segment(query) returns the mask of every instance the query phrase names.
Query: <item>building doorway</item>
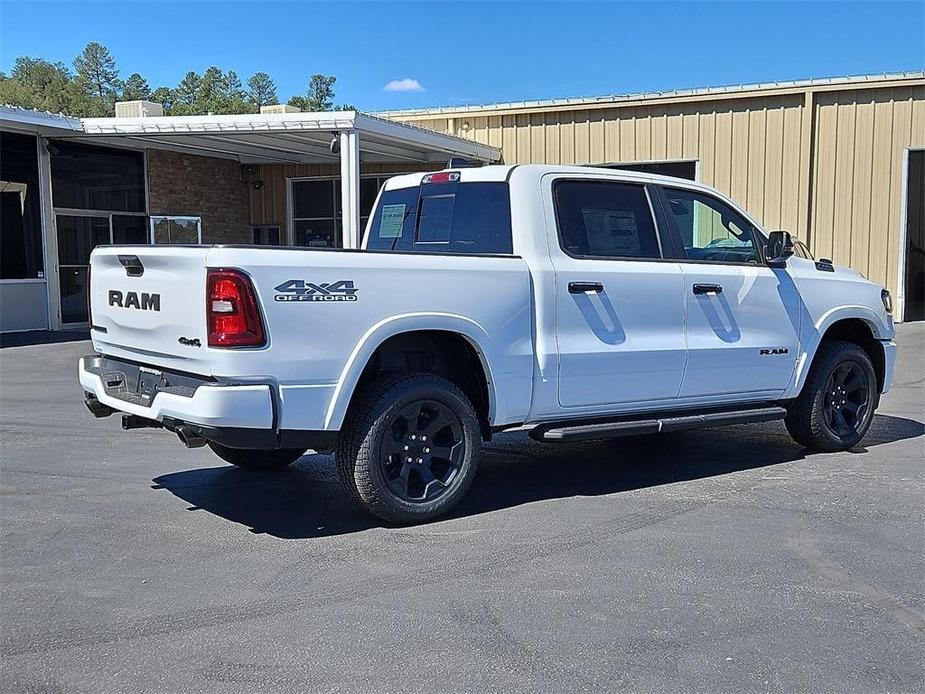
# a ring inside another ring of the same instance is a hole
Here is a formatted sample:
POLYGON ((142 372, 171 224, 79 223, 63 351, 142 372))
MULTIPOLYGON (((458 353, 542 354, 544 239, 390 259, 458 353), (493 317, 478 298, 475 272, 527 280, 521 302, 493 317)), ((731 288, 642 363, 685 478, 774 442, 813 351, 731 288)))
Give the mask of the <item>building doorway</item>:
POLYGON ((918 321, 925 320, 925 150, 909 150, 908 155, 907 182, 905 220, 906 218, 905 268, 903 321, 918 321))
POLYGON ((109 213, 88 211, 76 213, 56 213, 55 220, 58 260, 60 311, 61 322, 64 327, 79 327, 88 323, 87 298, 90 252, 99 244, 143 244, 147 242, 147 217, 134 215, 118 215, 109 213))

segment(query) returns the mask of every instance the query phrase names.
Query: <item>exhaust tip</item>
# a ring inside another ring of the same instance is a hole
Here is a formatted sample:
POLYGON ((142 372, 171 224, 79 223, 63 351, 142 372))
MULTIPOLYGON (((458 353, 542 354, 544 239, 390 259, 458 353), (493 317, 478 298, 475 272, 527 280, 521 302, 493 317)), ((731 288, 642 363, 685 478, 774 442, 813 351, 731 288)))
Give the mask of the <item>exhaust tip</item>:
POLYGON ((183 445, 188 448, 197 448, 205 446, 207 442, 205 438, 195 432, 186 425, 180 425, 176 427, 175 432, 183 445))

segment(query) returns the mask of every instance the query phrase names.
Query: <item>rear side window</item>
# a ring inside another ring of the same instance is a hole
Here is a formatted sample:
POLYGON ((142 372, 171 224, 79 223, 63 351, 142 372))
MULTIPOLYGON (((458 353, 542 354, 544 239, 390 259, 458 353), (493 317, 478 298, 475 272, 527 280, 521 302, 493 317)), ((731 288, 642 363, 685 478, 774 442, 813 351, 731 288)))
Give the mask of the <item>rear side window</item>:
POLYGON ((640 185, 616 182, 585 180, 564 180, 555 183, 554 194, 557 224, 562 249, 570 255, 580 257, 634 258, 661 258, 655 225, 645 189, 640 185))
POLYGON ((427 253, 480 254, 509 254, 513 253, 508 184, 499 182, 481 183, 449 183, 423 184, 419 187, 398 189, 383 192, 369 228, 368 250, 391 250, 427 253))

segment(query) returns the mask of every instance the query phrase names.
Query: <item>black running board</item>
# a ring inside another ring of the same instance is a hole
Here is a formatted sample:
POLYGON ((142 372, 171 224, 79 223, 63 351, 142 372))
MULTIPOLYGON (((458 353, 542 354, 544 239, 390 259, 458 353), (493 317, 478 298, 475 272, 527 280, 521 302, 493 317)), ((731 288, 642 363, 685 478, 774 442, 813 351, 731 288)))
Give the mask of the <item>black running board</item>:
POLYGON ((765 406, 761 407, 726 411, 671 415, 667 413, 642 419, 619 420, 571 425, 558 424, 548 425, 541 425, 530 431, 530 436, 536 440, 544 442, 567 442, 613 438, 625 436, 680 431, 703 427, 762 422, 783 419, 787 413, 785 408, 777 406, 765 406))

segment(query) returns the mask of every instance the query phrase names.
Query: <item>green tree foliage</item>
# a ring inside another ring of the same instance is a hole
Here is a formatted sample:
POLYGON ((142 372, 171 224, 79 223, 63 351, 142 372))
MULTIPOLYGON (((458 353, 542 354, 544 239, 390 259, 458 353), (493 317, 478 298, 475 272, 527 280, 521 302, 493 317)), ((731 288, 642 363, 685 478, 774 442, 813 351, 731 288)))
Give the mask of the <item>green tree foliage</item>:
POLYGON ((77 115, 90 115, 90 101, 76 83, 68 68, 61 63, 51 63, 42 59, 23 56, 17 58, 9 76, 0 75, 0 103, 58 113, 77 115))
MULTIPOLYGON (((266 72, 257 72, 244 83, 234 70, 224 71, 212 65, 201 74, 189 70, 175 87, 161 86, 152 91, 145 77, 137 72, 131 74, 123 83, 120 79, 115 59, 106 47, 91 41, 73 61, 75 73, 62 63, 51 63, 43 59, 24 56, 17 59, 8 76, 0 72, 0 103, 82 117, 114 115, 114 101, 145 99, 161 104, 166 115, 188 115, 250 113, 257 112, 261 106, 279 103, 276 86, 272 78, 266 72)), ((288 102, 306 111, 332 110, 334 101, 334 76, 315 74, 310 77, 306 93, 292 98, 288 102)), ((337 109, 352 110, 352 106, 338 105, 337 109)))
POLYGON ((129 76, 125 81, 122 89, 121 100, 126 101, 144 99, 148 99, 151 95, 151 90, 147 82, 143 76, 136 72, 129 76))
POLYGON ((302 96, 294 96, 288 100, 288 104, 299 108, 304 111, 327 111, 332 109, 335 94, 333 86, 336 81, 335 76, 327 76, 320 74, 315 74, 310 77, 306 94, 302 96))
POLYGON ((176 96, 175 90, 162 86, 156 89, 149 95, 148 100, 162 105, 165 114, 170 114, 173 108, 175 102, 176 96))
POLYGON ((89 42, 74 61, 74 67, 77 74, 77 82, 83 89, 89 98, 95 115, 111 115, 114 110, 113 106, 121 86, 115 61, 108 49, 96 42, 89 42))
POLYGON ((248 79, 246 95, 248 99, 258 110, 260 106, 277 104, 278 100, 275 83, 267 73, 263 72, 257 72, 248 79))
POLYGON ((203 79, 200 75, 193 71, 188 71, 174 91, 174 107, 180 109, 187 108, 191 114, 200 91, 203 79))

